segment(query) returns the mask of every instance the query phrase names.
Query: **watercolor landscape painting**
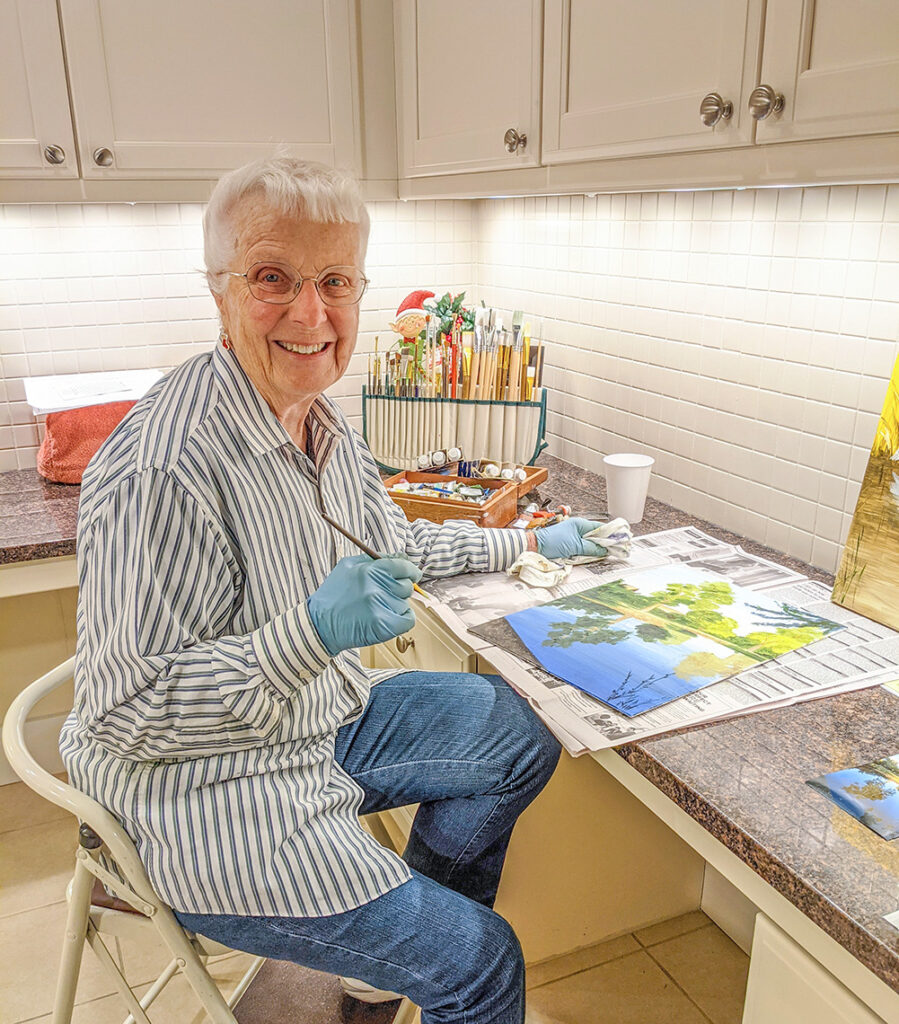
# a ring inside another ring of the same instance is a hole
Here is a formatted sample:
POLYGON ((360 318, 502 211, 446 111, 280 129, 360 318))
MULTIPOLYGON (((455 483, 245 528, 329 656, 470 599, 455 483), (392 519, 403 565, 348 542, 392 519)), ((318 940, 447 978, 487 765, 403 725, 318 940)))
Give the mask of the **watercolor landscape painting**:
POLYGON ((834 602, 894 629, 899 629, 899 358, 896 359, 888 389, 832 595, 834 602))
POLYGON ((575 685, 627 716, 637 715, 772 658, 804 646, 843 628, 840 624, 736 586, 721 577, 685 566, 668 566, 636 572, 625 581, 618 580, 506 616, 506 620, 545 670, 575 685))
POLYGON ((861 766, 833 772, 808 781, 808 785, 888 841, 899 838, 899 755, 893 755, 861 766))

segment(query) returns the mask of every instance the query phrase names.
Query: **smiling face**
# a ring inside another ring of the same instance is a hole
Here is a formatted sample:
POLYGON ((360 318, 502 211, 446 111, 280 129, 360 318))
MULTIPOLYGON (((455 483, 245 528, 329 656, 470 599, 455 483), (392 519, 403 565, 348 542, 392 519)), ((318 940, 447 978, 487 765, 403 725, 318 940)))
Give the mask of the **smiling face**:
MULTIPOLYGON (((302 423, 314 399, 345 373, 356 343, 360 305, 336 307, 323 305, 313 281, 306 281, 292 303, 279 305, 264 302, 252 296, 245 279, 231 276, 226 292, 214 296, 233 350, 245 372, 279 420, 297 440, 302 431, 302 423)), ((236 256, 230 269, 241 273, 259 262, 270 260, 293 266, 303 277, 317 277, 326 267, 349 266, 363 269, 359 226, 351 223, 321 223, 301 219, 246 202, 235 214, 236 256)))

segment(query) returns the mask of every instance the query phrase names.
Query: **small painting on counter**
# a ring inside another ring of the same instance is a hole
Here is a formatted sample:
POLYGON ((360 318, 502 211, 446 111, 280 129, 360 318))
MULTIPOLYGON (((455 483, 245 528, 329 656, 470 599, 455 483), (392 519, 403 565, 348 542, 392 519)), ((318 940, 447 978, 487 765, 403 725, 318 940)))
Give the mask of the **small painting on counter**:
POLYGON ((835 771, 807 781, 808 785, 886 840, 899 839, 899 754, 849 769, 835 771))
POLYGON ((817 641, 844 627, 806 610, 761 596, 713 573, 679 564, 637 571, 627 577, 505 616, 508 622, 543 669, 576 686, 630 718, 769 660, 817 641))
POLYGON ((894 629, 899 629, 899 358, 897 358, 887 389, 886 397, 833 591, 834 602, 894 629))

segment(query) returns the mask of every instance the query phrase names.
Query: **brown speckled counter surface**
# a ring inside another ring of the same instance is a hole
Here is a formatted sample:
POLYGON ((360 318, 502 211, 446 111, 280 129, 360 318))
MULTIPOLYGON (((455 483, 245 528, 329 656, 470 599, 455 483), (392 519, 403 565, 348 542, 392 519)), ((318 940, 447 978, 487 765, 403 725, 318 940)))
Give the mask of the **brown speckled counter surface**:
MULTIPOLYGON (((888 843, 804 785, 807 778, 899 752, 899 698, 878 687, 674 733, 617 748, 621 756, 892 988, 899 992, 899 932, 881 917, 899 909, 899 840, 888 843)), ((31 470, 0 473, 0 565, 73 553, 79 487, 49 484, 31 470)), ((570 504, 575 514, 605 515, 605 495, 603 479, 548 455, 537 461, 550 469, 549 479, 540 489, 541 496, 570 504)), ((826 573, 649 498, 639 534, 690 525, 826 583, 833 582, 826 573)))
POLYGON ((68 555, 75 553, 75 542, 79 486, 50 483, 39 476, 35 470, 17 470, 0 473, 0 565, 68 555))
MULTIPOLYGON (((670 733, 661 737, 615 748, 630 764, 893 989, 899 992, 899 932, 881 916, 899 909, 899 840, 886 841, 807 786, 806 779, 899 753, 899 697, 878 687, 670 733)), ((545 455, 537 461, 550 470, 540 493, 571 504, 573 513, 606 515, 604 479, 545 455)), ((644 520, 634 531, 644 533, 690 525, 831 585, 831 575, 648 498, 644 520)))

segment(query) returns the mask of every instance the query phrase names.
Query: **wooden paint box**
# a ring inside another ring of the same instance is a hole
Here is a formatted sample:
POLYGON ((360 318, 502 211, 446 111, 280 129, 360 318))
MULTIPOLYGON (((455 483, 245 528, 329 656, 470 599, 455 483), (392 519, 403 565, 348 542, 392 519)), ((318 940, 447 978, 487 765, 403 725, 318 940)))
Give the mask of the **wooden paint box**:
POLYGON ((455 519, 467 519, 483 527, 505 527, 517 517, 518 484, 513 481, 472 479, 441 474, 403 471, 384 480, 385 487, 390 491, 391 486, 402 481, 413 483, 422 482, 440 484, 456 482, 482 486, 494 493, 482 504, 476 504, 452 497, 433 497, 390 492, 390 496, 402 509, 408 520, 423 518, 438 523, 455 519))

